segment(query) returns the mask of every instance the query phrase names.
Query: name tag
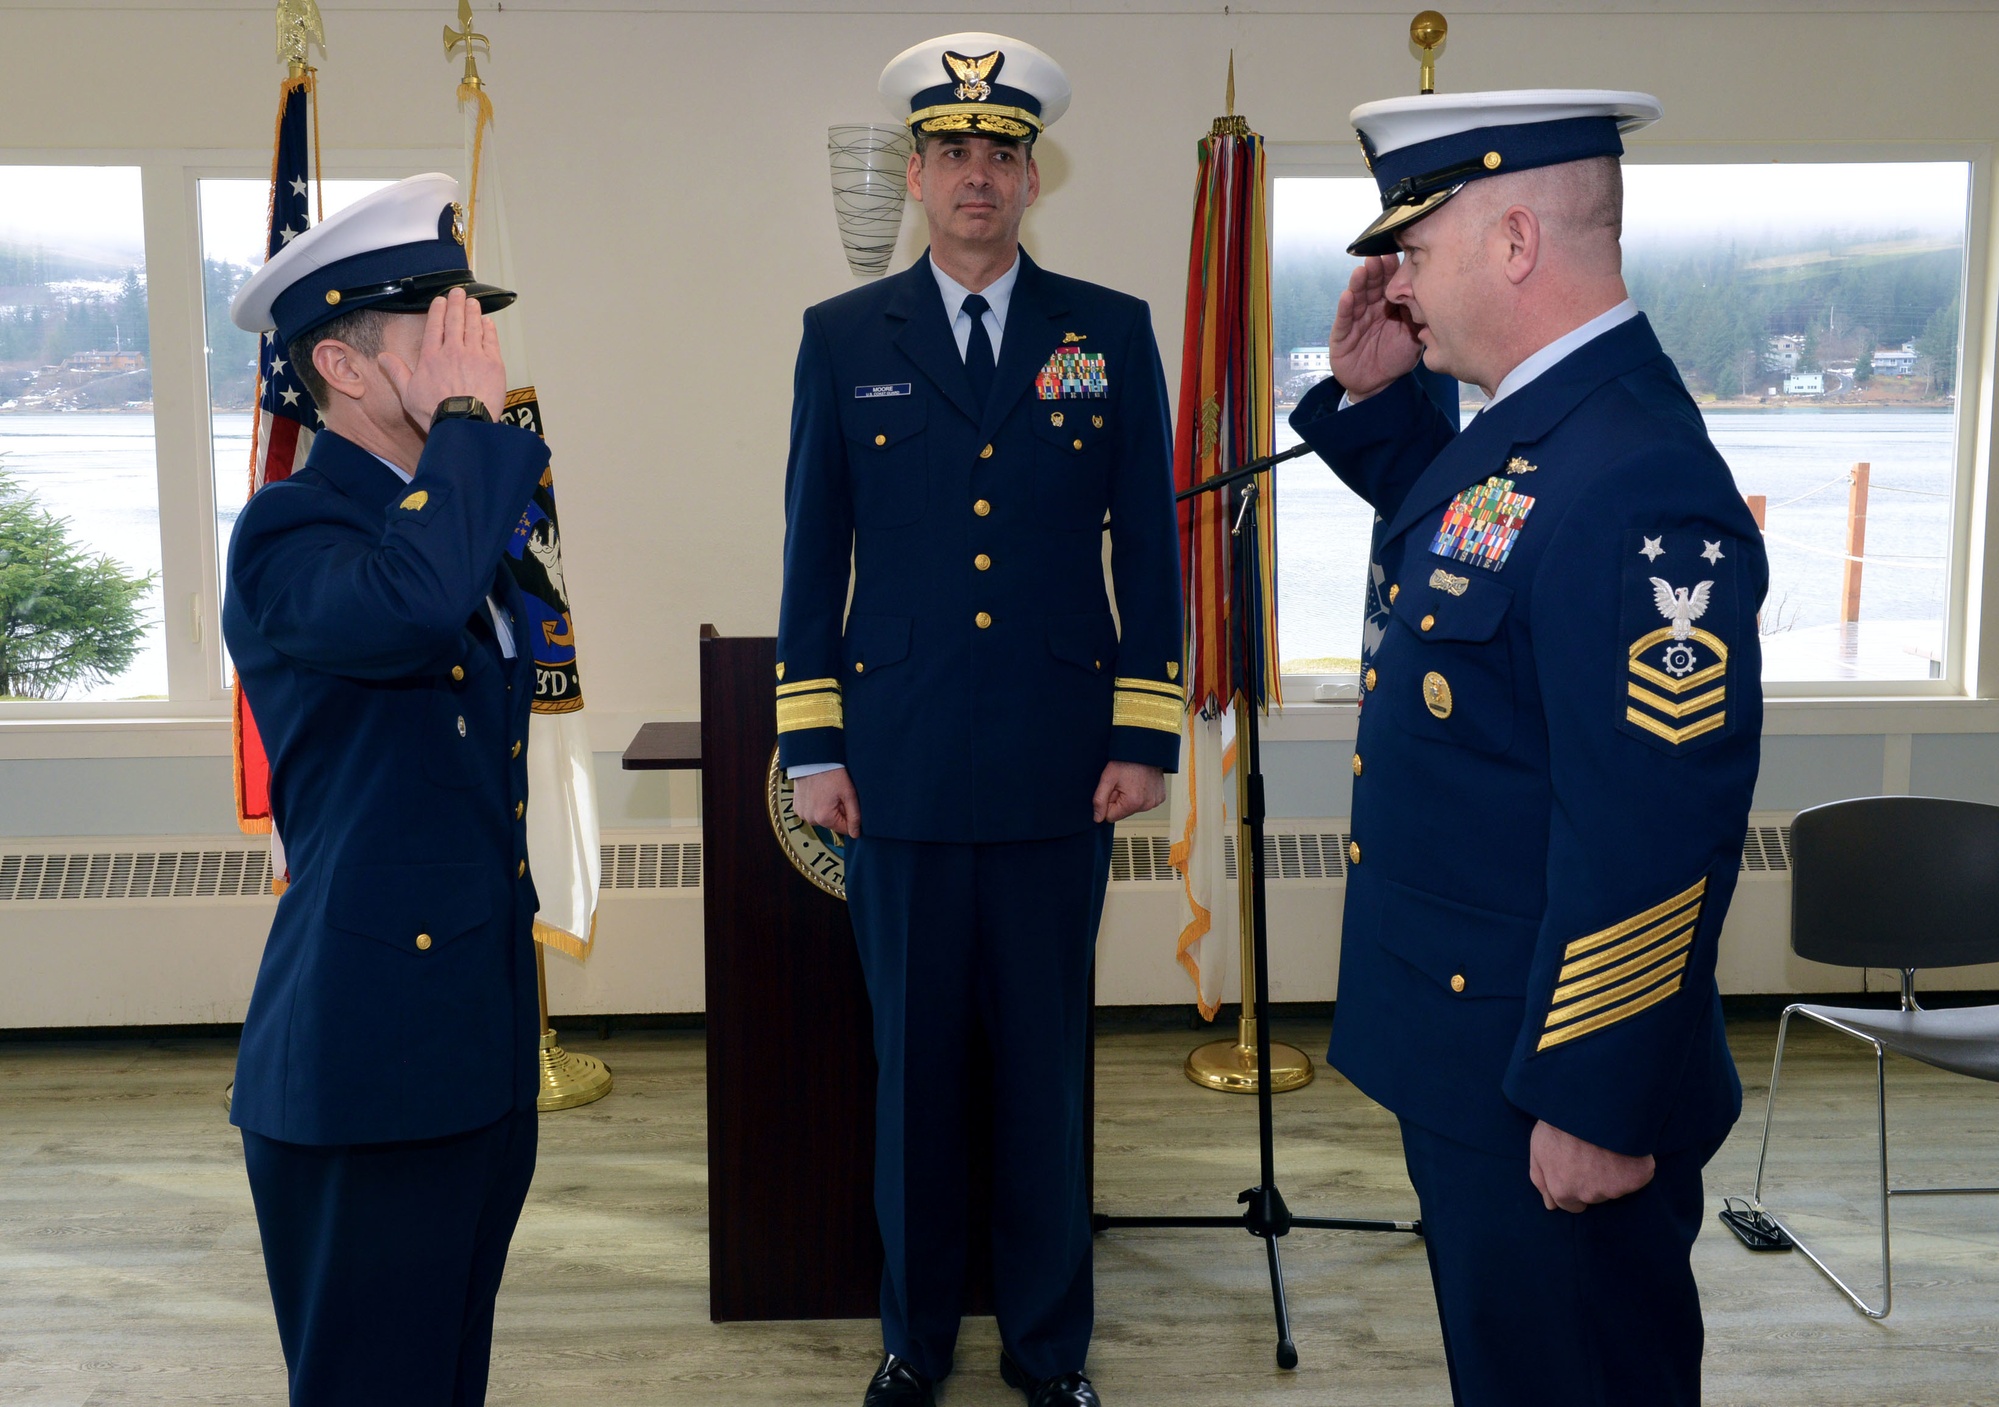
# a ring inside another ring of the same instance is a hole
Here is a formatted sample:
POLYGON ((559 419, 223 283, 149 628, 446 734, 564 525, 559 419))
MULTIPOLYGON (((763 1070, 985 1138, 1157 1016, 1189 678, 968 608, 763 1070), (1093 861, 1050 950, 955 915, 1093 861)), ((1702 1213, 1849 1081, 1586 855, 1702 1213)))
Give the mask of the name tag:
POLYGON ((912 395, 912 383, 890 383, 854 387, 854 395, 856 399, 870 399, 907 396, 912 395))

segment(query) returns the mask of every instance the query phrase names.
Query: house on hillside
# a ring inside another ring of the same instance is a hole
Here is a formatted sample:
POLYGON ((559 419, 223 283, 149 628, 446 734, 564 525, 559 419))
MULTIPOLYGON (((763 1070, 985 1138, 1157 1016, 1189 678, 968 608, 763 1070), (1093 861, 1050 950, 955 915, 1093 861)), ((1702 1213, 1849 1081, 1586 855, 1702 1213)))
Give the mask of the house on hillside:
POLYGON ((1330 372, 1330 353, 1326 345, 1294 347, 1289 353, 1289 368, 1293 373, 1307 371, 1330 372))
POLYGON ((1878 376, 1908 377, 1914 374, 1917 355, 1912 341, 1903 343, 1900 348, 1880 348, 1874 351, 1872 358, 1873 372, 1878 376))
POLYGON ((1801 335, 1778 335, 1768 339, 1764 360, 1767 369, 1794 373, 1803 354, 1806 338, 1801 335))
POLYGON ((1783 394, 1790 396, 1819 396, 1825 394, 1825 375, 1819 372, 1803 373, 1794 372, 1786 377, 1783 386, 1783 394))

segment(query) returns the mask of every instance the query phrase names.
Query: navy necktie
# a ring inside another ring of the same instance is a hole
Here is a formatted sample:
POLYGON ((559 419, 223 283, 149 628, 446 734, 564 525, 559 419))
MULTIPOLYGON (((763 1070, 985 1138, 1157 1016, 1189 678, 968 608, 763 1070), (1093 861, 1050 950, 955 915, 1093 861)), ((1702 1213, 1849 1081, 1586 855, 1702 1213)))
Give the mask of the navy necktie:
POLYGON ((996 372, 994 349, 983 317, 991 306, 981 294, 971 294, 961 304, 962 311, 971 317, 971 328, 965 361, 975 399, 982 408, 989 400, 996 372))

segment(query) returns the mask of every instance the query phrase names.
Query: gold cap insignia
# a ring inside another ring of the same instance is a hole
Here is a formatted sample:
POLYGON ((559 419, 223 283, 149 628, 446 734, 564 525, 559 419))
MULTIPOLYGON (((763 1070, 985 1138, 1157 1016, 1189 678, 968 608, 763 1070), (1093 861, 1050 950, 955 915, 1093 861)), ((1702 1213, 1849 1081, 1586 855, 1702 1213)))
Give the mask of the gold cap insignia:
POLYGON ((426 490, 418 490, 407 496, 399 505, 401 509, 409 511, 419 511, 429 502, 429 496, 426 490))
POLYGON ((452 212, 452 238, 461 246, 465 246, 467 237, 466 212, 465 208, 460 202, 452 202, 450 207, 452 212))
POLYGON ((983 102, 991 96, 992 87, 988 79, 995 76, 1004 61, 1001 51, 994 51, 982 56, 970 57, 947 51, 942 58, 947 74, 959 80, 954 95, 962 102, 983 102))
POLYGON ((325 302, 330 306, 337 306, 341 300, 341 293, 337 290, 329 290, 325 295, 325 302))

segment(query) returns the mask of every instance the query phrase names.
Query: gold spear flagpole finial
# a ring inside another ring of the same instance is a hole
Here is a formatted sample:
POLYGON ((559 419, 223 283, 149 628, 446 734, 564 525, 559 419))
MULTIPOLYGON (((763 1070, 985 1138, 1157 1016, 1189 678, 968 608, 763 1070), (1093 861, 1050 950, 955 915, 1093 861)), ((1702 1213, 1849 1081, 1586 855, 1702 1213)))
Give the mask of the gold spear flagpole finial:
POLYGON ((448 58, 460 47, 464 47, 465 67, 461 85, 477 90, 484 86, 476 67, 475 46, 486 46, 486 52, 490 58, 490 44, 487 36, 474 32, 471 0, 459 0, 458 9, 459 28, 455 30, 448 25, 443 28, 443 43, 448 58))
POLYGON ((326 48, 323 23, 315 0, 279 0, 276 11, 277 57, 288 65, 290 77, 297 80, 310 71, 309 56, 311 47, 317 45, 323 55, 326 48))
POLYGON ((1232 48, 1229 54, 1225 95, 1225 115, 1215 119, 1211 127, 1210 138, 1228 135, 1246 137, 1251 134, 1246 118, 1235 114, 1235 90, 1234 57, 1232 48))
POLYGON ((1410 36, 1413 44, 1421 50, 1420 93, 1427 95, 1435 92, 1435 51, 1445 40, 1448 30, 1447 20, 1439 11, 1425 10, 1416 15, 1410 25, 1410 36))

